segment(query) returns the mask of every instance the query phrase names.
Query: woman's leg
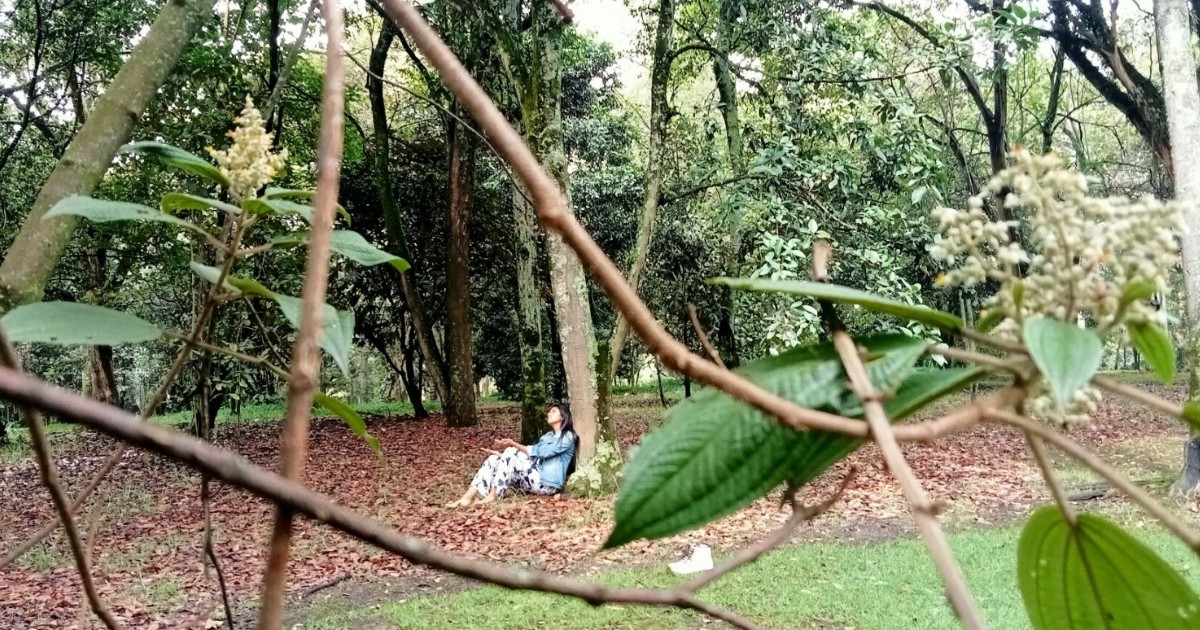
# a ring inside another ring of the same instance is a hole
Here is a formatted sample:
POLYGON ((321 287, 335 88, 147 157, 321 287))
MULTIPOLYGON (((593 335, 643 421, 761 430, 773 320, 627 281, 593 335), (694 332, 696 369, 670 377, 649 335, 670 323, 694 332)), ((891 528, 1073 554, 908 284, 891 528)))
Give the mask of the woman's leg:
POLYGON ((532 460, 524 453, 512 446, 501 453, 492 483, 481 503, 489 503, 504 495, 517 481, 523 473, 532 467, 532 460))
POLYGON ((480 467, 468 488, 461 498, 447 505, 448 508, 463 507, 471 504, 475 499, 486 496, 491 493, 498 475, 501 468, 501 456, 493 454, 488 457, 480 467))

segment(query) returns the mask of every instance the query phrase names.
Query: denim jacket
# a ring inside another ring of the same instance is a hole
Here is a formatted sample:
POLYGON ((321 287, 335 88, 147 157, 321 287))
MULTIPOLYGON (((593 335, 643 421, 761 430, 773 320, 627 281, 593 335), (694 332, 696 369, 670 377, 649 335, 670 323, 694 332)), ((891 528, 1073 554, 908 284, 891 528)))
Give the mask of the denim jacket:
POLYGON ((575 435, 569 431, 557 436, 553 431, 549 431, 540 438, 536 444, 529 446, 528 456, 533 459, 540 476, 540 483, 545 486, 561 489, 566 481, 567 469, 575 450, 575 435))

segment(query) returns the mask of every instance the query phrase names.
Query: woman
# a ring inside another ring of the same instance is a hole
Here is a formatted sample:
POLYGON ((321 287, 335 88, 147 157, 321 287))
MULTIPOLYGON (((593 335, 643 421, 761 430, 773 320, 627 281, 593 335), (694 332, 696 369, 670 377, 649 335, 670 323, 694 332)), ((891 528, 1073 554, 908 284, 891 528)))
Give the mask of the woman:
POLYGON ((547 495, 558 493, 562 488, 573 467, 577 438, 574 433, 571 414, 567 404, 557 403, 548 408, 546 419, 553 430, 541 436, 536 444, 526 446, 510 439, 496 440, 498 446, 506 447, 503 452, 481 448, 490 455, 479 470, 470 486, 461 498, 448 504, 448 508, 465 507, 475 502, 489 503, 513 489, 527 493, 547 495))

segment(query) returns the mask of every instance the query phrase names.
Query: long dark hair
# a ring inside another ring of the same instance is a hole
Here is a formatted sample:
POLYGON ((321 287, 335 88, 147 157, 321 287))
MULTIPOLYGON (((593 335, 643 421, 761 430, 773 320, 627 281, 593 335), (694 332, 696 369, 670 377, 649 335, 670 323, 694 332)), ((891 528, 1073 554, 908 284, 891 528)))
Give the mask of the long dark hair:
POLYGON ((562 422, 559 432, 559 440, 569 432, 574 443, 574 448, 571 459, 566 470, 566 477, 569 478, 575 471, 579 447, 579 441, 578 434, 574 431, 573 418, 569 405, 570 404, 559 402, 551 405, 547 412, 551 409, 558 409, 562 418, 562 422))

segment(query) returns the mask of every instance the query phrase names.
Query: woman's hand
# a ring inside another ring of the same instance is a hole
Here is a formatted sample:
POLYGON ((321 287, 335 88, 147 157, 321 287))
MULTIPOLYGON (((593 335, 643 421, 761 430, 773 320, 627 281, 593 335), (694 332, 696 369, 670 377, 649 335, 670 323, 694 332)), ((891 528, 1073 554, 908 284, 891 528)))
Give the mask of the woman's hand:
POLYGON ((500 452, 496 451, 496 450, 484 448, 480 448, 479 450, 484 451, 484 452, 489 454, 490 455, 495 455, 499 456, 500 452))
POLYGON ((520 444, 510 438, 496 439, 494 443, 502 447, 520 447, 520 444))

